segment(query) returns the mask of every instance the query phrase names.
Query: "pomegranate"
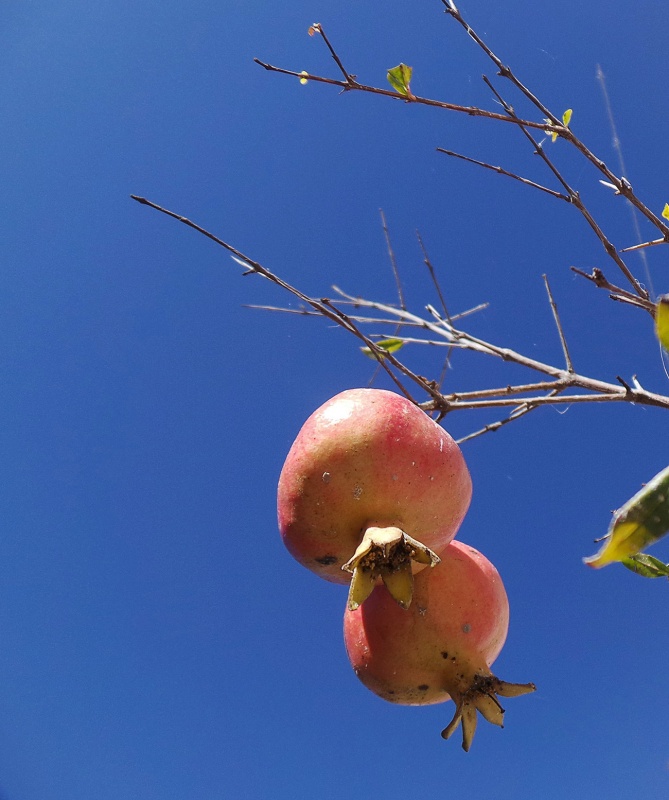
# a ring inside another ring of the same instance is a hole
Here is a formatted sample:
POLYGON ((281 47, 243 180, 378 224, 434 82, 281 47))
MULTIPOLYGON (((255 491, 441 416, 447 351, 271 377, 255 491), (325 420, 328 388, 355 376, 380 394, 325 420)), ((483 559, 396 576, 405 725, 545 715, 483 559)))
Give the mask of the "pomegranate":
POLYGON ((453 699, 456 705, 455 715, 441 735, 448 739, 462 721, 464 750, 469 750, 476 728, 478 711, 491 723, 502 726, 504 711, 496 696, 511 697, 535 691, 535 684, 513 684, 502 681, 492 674, 490 667, 500 652, 507 636, 509 616, 508 599, 499 574, 493 565, 474 548, 454 540, 441 555, 441 563, 432 571, 417 575, 414 582, 414 598, 410 610, 403 612, 389 600, 388 593, 375 589, 361 609, 345 611, 344 636, 349 659, 358 678, 373 692, 388 701, 408 705, 427 705, 453 699))
POLYGON ((407 608, 411 601, 412 574, 438 562, 438 555, 452 540, 468 508, 471 497, 471 479, 461 451, 451 436, 418 407, 395 392, 373 389, 351 389, 336 395, 313 413, 305 423, 288 453, 278 484, 278 523, 286 547, 299 562, 328 581, 351 584, 348 603, 353 609, 362 603, 380 579, 400 605, 407 608))

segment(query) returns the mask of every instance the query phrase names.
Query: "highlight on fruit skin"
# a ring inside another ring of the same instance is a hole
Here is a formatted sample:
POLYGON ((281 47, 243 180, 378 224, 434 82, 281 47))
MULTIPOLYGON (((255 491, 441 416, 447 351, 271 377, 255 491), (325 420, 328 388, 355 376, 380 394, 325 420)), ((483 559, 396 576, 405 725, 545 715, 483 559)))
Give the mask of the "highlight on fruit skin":
POLYGON ((615 562, 621 562, 635 555, 661 538, 669 532, 669 466, 659 473, 614 514, 603 544, 598 553, 582 560, 590 567, 599 568, 615 562))
POLYGON ((453 718, 441 733, 448 739, 462 724, 462 745, 465 752, 470 749, 476 729, 479 713, 489 722, 502 728, 505 712, 498 698, 514 697, 535 691, 534 683, 516 684, 501 680, 492 673, 490 667, 500 653, 507 636, 509 619, 508 599, 499 574, 493 565, 474 548, 454 540, 442 554, 441 563, 433 570, 415 575, 413 603, 408 611, 402 611, 381 587, 375 588, 366 603, 357 610, 347 609, 344 616, 344 638, 348 657, 357 676, 366 687, 387 701, 405 705, 427 705, 453 700, 456 707, 453 718))
POLYGON ((350 389, 331 398, 307 419, 290 449, 279 478, 277 498, 279 528, 287 549, 300 563, 324 579, 338 583, 351 583, 349 602, 353 609, 361 604, 380 580, 384 582, 398 603, 406 609, 411 603, 413 575, 439 562, 439 555, 454 537, 469 506, 472 488, 470 476, 460 449, 449 434, 409 400, 393 392, 376 389, 350 389))

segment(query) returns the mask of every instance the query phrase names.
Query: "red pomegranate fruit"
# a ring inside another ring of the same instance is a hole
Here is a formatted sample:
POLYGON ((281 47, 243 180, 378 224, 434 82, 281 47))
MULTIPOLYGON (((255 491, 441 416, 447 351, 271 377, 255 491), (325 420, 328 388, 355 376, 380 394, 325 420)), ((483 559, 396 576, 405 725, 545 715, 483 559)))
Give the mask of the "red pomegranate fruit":
POLYGON ((403 611, 391 601, 386 592, 375 589, 362 607, 346 611, 344 619, 344 635, 347 652, 355 673, 365 686, 385 700, 406 705, 423 705, 443 702, 452 698, 456 705, 455 715, 441 735, 448 739, 462 721, 463 749, 469 750, 476 728, 478 711, 491 723, 502 726, 504 711, 497 697, 511 697, 535 691, 535 684, 515 684, 502 681, 492 674, 490 667, 502 649, 508 631, 509 609, 507 596, 499 574, 493 565, 474 548, 454 540, 441 555, 441 562, 435 569, 415 576, 413 602, 409 611, 403 611))
POLYGON ((351 584, 348 603, 352 609, 361 604, 381 578, 396 601, 405 608, 411 603, 412 574, 438 562, 438 553, 444 550, 455 535, 471 500, 471 479, 461 451, 450 435, 408 399, 390 391, 373 389, 351 389, 336 395, 313 413, 301 429, 288 454, 278 484, 278 523, 286 547, 299 562, 328 581, 351 584))

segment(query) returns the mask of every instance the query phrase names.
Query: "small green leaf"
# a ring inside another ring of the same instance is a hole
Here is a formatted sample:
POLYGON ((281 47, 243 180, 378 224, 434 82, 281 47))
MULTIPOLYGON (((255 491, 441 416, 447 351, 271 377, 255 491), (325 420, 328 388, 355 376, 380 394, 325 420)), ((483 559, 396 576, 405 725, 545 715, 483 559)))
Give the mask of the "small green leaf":
POLYGON ((623 559, 621 563, 630 570, 644 577, 651 578, 665 577, 669 579, 669 565, 650 555, 643 553, 638 553, 636 555, 623 559))
MULTIPOLYGON (((405 343, 403 340, 395 338, 389 338, 375 342, 376 346, 389 353, 393 353, 399 350, 405 343)), ((372 359, 376 360, 376 356, 370 347, 362 347, 361 350, 365 355, 372 359)))
POLYGON ((662 346, 665 350, 669 351, 669 294, 665 294, 658 298, 655 310, 655 333, 662 346))
POLYGON ((400 94, 407 97, 411 97, 410 82, 412 75, 412 68, 402 63, 388 71, 387 78, 391 86, 400 94))
POLYGON ((663 210, 661 216, 666 219, 669 219, 669 203, 665 203, 664 209, 663 210))
POLYGON ((597 554, 583 560, 590 566, 599 568, 611 563, 624 560, 635 555, 661 538, 669 532, 669 466, 659 473, 615 513, 605 539, 605 543, 597 554))

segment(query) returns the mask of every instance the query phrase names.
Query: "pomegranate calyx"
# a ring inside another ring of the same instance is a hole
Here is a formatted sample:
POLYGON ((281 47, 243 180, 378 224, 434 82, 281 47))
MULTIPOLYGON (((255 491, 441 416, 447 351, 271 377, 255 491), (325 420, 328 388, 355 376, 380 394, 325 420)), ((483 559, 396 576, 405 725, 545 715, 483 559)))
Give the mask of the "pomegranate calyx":
POLYGON ((458 697, 456 692, 450 692, 456 703, 456 711, 449 725, 442 732, 442 737, 447 740, 457 729, 462 722, 462 747, 467 753, 470 749, 476 729, 478 711, 490 723, 503 727, 503 720, 505 711, 497 699, 497 695, 504 697, 515 697, 535 691, 536 687, 533 683, 521 684, 515 684, 500 680, 493 675, 476 675, 470 687, 458 697))
POLYGON ((353 574, 348 597, 348 608, 355 611, 370 595, 379 578, 381 578, 392 597, 402 608, 407 609, 411 603, 413 591, 412 561, 432 567, 439 563, 440 559, 433 551, 397 527, 393 526, 383 527, 372 525, 367 528, 361 541, 353 556, 342 567, 342 569, 353 574))

